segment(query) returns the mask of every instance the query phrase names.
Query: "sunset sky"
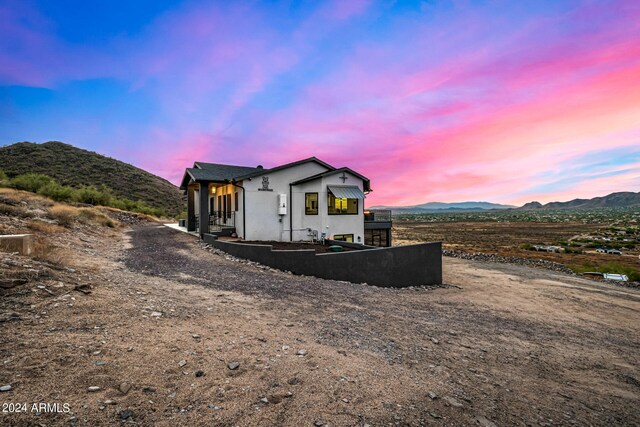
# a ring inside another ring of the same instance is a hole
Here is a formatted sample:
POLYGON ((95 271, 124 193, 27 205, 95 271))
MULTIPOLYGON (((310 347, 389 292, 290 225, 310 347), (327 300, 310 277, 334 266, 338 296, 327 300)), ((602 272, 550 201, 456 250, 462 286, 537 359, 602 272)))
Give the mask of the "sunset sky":
POLYGON ((434 201, 488 201, 520 205, 533 199, 542 202, 599 196, 618 191, 640 191, 640 1, 547 1, 467 0, 407 2, 382 1, 278 2, 128 0, 124 1, 0 1, 0 146, 20 141, 62 141, 131 163, 176 183, 193 161, 273 166, 313 155, 338 167, 348 166, 371 178, 373 190, 366 204, 408 205, 434 201))

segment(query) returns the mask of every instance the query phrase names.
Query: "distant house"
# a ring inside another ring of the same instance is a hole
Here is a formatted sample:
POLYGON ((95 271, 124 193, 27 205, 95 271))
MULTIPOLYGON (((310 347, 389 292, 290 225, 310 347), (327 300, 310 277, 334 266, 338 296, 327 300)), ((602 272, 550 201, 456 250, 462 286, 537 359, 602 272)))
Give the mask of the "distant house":
POLYGON ((596 252, 601 253, 616 255, 622 255, 622 253, 620 250, 613 248, 602 247, 596 249, 596 252))
POLYGON ((260 166, 253 167, 197 162, 192 167, 186 169, 181 185, 187 196, 187 229, 201 234, 236 235, 244 240, 261 241, 310 241, 324 238, 377 246, 391 246, 391 211, 365 211, 365 197, 371 190, 369 179, 348 167, 337 168, 316 158, 313 157, 267 169, 260 166))

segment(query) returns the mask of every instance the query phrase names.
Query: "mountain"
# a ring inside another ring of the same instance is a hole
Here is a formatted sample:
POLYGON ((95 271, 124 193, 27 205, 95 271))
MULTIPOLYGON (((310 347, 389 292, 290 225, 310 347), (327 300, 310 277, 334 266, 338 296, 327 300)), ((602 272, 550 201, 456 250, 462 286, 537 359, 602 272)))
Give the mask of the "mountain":
POLYGON ((59 142, 49 142, 41 144, 26 142, 20 142, 8 146, 0 147, 0 168, 10 177, 27 173, 37 173, 50 176, 60 184, 78 187, 87 185, 99 187, 103 185, 111 189, 114 195, 134 200, 142 200, 150 206, 162 209, 173 216, 183 210, 182 192, 177 187, 166 180, 134 166, 102 155, 59 142))
POLYGON ((543 205, 537 202, 530 202, 517 209, 523 210, 538 209, 550 210, 559 209, 587 209, 609 207, 632 207, 636 206, 640 207, 640 192, 636 193, 632 192, 617 192, 601 197, 597 197, 590 199, 576 199, 565 202, 552 202, 543 205))
POLYGON ((498 204, 486 202, 462 202, 454 203, 432 202, 422 204, 409 206, 379 206, 371 207, 371 209, 389 209, 393 211, 393 213, 412 213, 443 212, 466 211, 474 211, 496 209, 506 209, 515 208, 515 206, 498 204))

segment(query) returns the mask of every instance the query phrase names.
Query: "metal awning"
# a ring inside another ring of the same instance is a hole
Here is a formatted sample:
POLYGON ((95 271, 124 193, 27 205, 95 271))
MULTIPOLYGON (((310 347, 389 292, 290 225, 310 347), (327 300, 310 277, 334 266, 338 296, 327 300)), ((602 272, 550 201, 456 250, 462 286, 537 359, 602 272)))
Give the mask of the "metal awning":
POLYGON ((333 185, 327 187, 330 192, 337 198, 365 199, 365 195, 359 187, 355 186, 343 186, 333 185))

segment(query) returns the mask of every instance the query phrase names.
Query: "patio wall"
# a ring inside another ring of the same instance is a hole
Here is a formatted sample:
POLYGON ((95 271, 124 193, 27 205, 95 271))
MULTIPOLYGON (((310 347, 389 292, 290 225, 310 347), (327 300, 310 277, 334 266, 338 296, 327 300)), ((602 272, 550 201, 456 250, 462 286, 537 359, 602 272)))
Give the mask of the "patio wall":
POLYGON ((278 269, 290 271, 295 274, 381 286, 386 287, 401 287, 442 284, 442 254, 440 242, 385 248, 365 249, 356 251, 316 254, 315 250, 273 250, 271 245, 260 245, 239 243, 217 240, 215 236, 204 234, 205 242, 236 257, 247 259, 278 269))

